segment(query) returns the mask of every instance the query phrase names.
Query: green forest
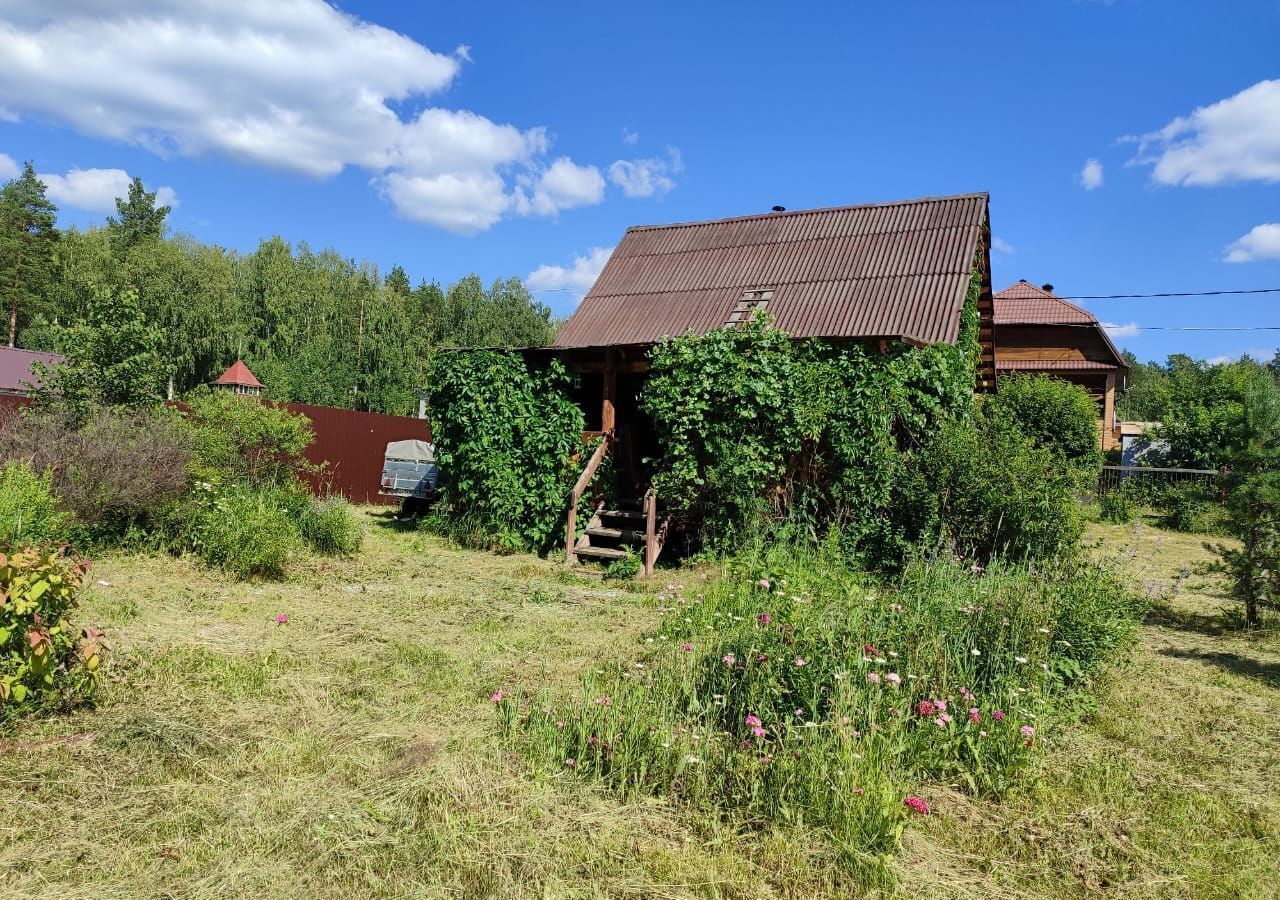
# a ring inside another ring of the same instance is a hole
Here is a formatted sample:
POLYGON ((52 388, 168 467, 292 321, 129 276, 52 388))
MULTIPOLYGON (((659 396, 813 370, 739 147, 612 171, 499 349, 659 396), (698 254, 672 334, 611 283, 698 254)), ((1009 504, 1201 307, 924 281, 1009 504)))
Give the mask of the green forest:
POLYGON ((271 236, 249 254, 201 242, 187 235, 167 233, 168 209, 137 178, 102 228, 58 228, 57 209, 29 163, 21 175, 0 187, 0 296, 6 345, 76 355, 86 346, 114 347, 120 343, 109 329, 127 329, 133 340, 135 381, 160 396, 175 397, 214 379, 239 356, 266 385, 266 396, 278 400, 398 414, 412 413, 432 357, 437 348, 534 346, 550 342, 558 328, 549 308, 535 300, 518 277, 505 278, 487 286, 474 274, 446 287, 425 280, 414 286, 399 264, 384 274, 373 264, 271 236))

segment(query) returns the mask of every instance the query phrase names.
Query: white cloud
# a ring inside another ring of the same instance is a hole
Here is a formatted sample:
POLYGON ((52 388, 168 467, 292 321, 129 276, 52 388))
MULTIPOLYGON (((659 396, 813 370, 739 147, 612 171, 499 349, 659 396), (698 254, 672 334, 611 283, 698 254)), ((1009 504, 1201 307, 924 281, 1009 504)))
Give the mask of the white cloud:
POLYGON ((1225 262, 1239 263, 1271 259, 1280 259, 1280 223, 1268 223, 1258 225, 1226 248, 1225 262))
POLYGON ((21 174, 22 168, 17 162, 6 154, 0 153, 0 180, 9 180, 17 177, 21 174))
POLYGON ((529 288, 534 291, 564 291, 583 296, 595 282, 610 256, 613 248, 596 247, 589 249, 585 255, 576 256, 570 266, 542 265, 527 276, 526 281, 529 288))
POLYGON ((598 203, 603 199, 605 184, 604 178, 595 166, 579 166, 566 157, 561 157, 535 177, 527 175, 524 179, 524 189, 518 190, 515 199, 516 210, 522 214, 554 215, 560 210, 598 203))
POLYGON ((602 199, 604 181, 598 170, 559 160, 547 167, 541 160, 549 144, 544 130, 496 123, 473 112, 432 107, 421 101, 448 88, 471 53, 464 45, 450 54, 435 52, 404 35, 343 12, 320 0, 126 0, 105 6, 76 0, 50 0, 38 5, 0 4, 0 109, 58 121, 88 135, 142 146, 160 155, 217 156, 319 178, 330 177, 350 166, 363 168, 401 216, 462 233, 484 230, 520 205, 519 178, 550 179, 534 211, 543 214, 602 199), (594 170, 601 189, 593 189, 584 171, 594 170))
POLYGON ((646 197, 665 194, 676 186, 672 176, 683 171, 683 161, 679 150, 669 146, 667 159, 654 158, 631 160, 618 160, 611 164, 608 171, 610 181, 622 189, 628 197, 646 197))
MULTIPOLYGON (((64 175, 49 173, 39 173, 39 178, 46 184, 48 197, 60 206, 68 206, 95 212, 115 213, 116 209, 115 199, 127 197, 131 178, 126 171, 118 168, 104 169, 100 168, 80 169, 73 168, 64 175)), ((171 187, 163 186, 155 189, 157 205, 176 206, 178 202, 176 193, 171 187)))
POLYGON ((1103 185, 1103 167, 1099 160, 1090 157, 1085 163, 1078 177, 1079 183, 1087 190, 1091 191, 1103 185))
POLYGON ((998 236, 993 236, 991 249, 996 252, 1007 255, 1011 255, 1015 253, 1015 248, 1005 240, 998 236))
POLYGON ((1280 182, 1280 79, 1260 82, 1230 97, 1194 110, 1188 115, 1177 117, 1161 129, 1141 136, 1137 156, 1132 163, 1153 165, 1152 178, 1160 184, 1204 186, 1247 181, 1280 182))
POLYGON ((1115 338, 1129 338, 1139 336, 1142 332, 1140 327, 1136 322, 1132 322, 1125 324, 1121 324, 1109 322, 1102 322, 1101 325, 1110 337, 1115 338))
POLYGON ((638 143, 639 138, 639 134, 627 127, 623 127, 622 132, 622 137, 623 143, 633 146, 638 143))

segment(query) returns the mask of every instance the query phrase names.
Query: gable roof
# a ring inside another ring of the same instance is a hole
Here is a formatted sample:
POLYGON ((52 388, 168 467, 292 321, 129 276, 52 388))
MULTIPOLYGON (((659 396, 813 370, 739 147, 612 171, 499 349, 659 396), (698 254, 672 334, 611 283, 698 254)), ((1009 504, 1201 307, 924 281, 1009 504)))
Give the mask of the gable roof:
POLYGON ((1097 319, 1086 310, 1054 295, 1051 291, 1020 279, 1020 281, 998 292, 993 295, 994 325, 1039 324, 1097 324, 1097 319))
POLYGON ((239 386, 261 388, 266 387, 254 375, 245 363, 238 359, 220 377, 213 382, 214 385, 231 386, 239 386))
MULTIPOLYGON (((1055 366, 1041 365, 1037 367, 1082 370, 1089 368, 1116 368, 1128 370, 1128 366, 1106 330, 1092 313, 1054 294, 1050 285, 1039 287, 1023 279, 993 295, 993 322, 995 326, 1056 325, 1091 328, 1102 339, 1115 364, 1098 362, 1088 365, 1079 364, 1072 367, 1060 364, 1055 366)), ((999 359, 1000 339, 996 335, 997 369, 1036 368, 1028 364, 1016 366, 1010 361, 999 359)))
POLYGON ((986 228, 988 194, 980 193, 879 204, 775 213, 727 219, 629 228, 585 298, 557 336, 555 347, 591 347, 651 343, 688 332, 703 333, 740 320, 754 308, 765 308, 778 327, 795 337, 902 338, 921 343, 955 340, 974 262, 986 228))
POLYGON ((63 361, 65 357, 54 353, 47 353, 15 348, 0 347, 0 393, 27 394, 34 387, 40 387, 41 381, 33 371, 33 364, 37 362, 52 366, 63 361))

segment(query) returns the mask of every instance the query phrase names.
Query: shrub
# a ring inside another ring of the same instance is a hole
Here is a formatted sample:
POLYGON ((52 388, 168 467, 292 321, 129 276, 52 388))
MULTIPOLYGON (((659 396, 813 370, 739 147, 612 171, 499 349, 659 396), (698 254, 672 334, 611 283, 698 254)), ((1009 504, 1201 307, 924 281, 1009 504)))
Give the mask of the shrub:
POLYGON ((195 512, 188 538, 193 549, 207 564, 217 567, 242 580, 254 578, 277 579, 283 577, 289 562, 301 545, 301 536, 295 519, 289 515, 277 492, 242 488, 236 488, 223 492, 211 492, 195 512))
POLYGON ((64 509, 74 514, 78 543, 116 542, 132 530, 149 530, 167 514, 168 509, 188 492, 190 455, 187 435, 172 412, 162 409, 116 409, 103 407, 90 410, 81 419, 53 410, 0 419, 0 460, 24 460, 33 470, 48 473, 52 489, 64 509))
POLYGON ((1161 525, 1175 531, 1192 533, 1206 530, 1207 519, 1212 499, 1212 490, 1198 483, 1190 482, 1168 486, 1155 495, 1155 504, 1161 515, 1161 525))
POLYGON ((78 592, 88 568, 87 563, 56 550, 31 549, 0 555, 0 722, 27 709, 70 704, 87 698, 95 688, 102 658, 101 633, 90 629, 78 633, 69 618, 76 606, 78 592))
POLYGON ((460 529, 449 522, 462 522, 462 531, 487 537, 486 542, 500 548, 546 550, 561 536, 567 497, 575 475, 575 456, 582 446, 583 415, 567 394, 567 373, 558 361, 546 366, 529 365, 516 353, 496 351, 443 352, 434 360, 427 398, 438 463, 447 477, 442 486, 442 500, 424 522, 426 528, 442 521, 451 534, 460 529))
POLYGON ((1121 524, 1131 522, 1135 517, 1136 511, 1130 497, 1130 493, 1121 485, 1116 485, 1098 498, 1098 506, 1099 516, 1102 521, 1121 524))
POLYGON ((985 399, 984 414, 1006 420, 1037 445, 1055 450, 1069 463, 1094 470, 1102 464, 1098 430, 1099 408, 1085 388, 1047 375, 1007 377, 1001 379, 997 393, 985 399))
POLYGON ((317 552, 325 555, 349 557, 355 555, 362 545, 363 533, 348 502, 336 496, 323 499, 310 499, 299 519, 300 532, 304 540, 317 552))
POLYGON ((185 397, 187 421, 197 462, 203 468, 202 477, 258 485, 290 485, 301 475, 313 471, 314 467, 301 456, 314 438, 308 417, 248 397, 202 388, 185 397))
POLYGON ((633 579, 641 572, 643 565, 641 557, 629 549, 626 556, 612 561, 605 567, 605 577, 614 580, 628 580, 633 579))
POLYGON ((822 548, 777 547, 754 550, 730 563, 729 574, 690 597, 677 587, 669 596, 661 625, 645 638, 644 666, 629 660, 586 678, 575 696, 493 694, 511 737, 541 767, 601 780, 627 799, 660 795, 696 809, 712 809, 735 825, 813 826, 827 833, 846 862, 874 878, 887 876, 883 858, 894 849, 910 808, 904 802, 925 779, 963 784, 974 794, 1000 794, 1016 781, 1043 733, 1074 714, 1065 695, 1086 689, 1089 678, 1131 640, 1141 608, 1118 577, 1094 565, 1051 566, 1035 571, 998 564, 980 576, 953 562, 916 562, 894 589, 880 590, 843 566, 834 539, 822 548))
POLYGON ((37 475, 25 463, 11 461, 0 465, 0 549, 18 549, 37 545, 61 543, 65 539, 68 515, 59 511, 59 504, 51 489, 49 474, 37 475))
POLYGON ((976 422, 949 421, 905 461, 896 491, 895 515, 906 538, 929 551, 948 551, 966 559, 986 561, 999 555, 1018 559, 1051 557, 1075 547, 1084 528, 1073 494, 1077 479, 1057 452, 1034 444, 1003 418, 980 417, 976 422))

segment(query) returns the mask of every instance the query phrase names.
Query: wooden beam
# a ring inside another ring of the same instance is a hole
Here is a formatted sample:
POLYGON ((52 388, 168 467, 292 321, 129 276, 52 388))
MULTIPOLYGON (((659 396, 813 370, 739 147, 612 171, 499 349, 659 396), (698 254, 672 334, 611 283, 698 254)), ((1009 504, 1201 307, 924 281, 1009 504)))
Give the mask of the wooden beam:
POLYGON ((616 426, 617 351, 607 350, 603 380, 603 393, 601 423, 601 430, 607 434, 613 432, 616 426))

